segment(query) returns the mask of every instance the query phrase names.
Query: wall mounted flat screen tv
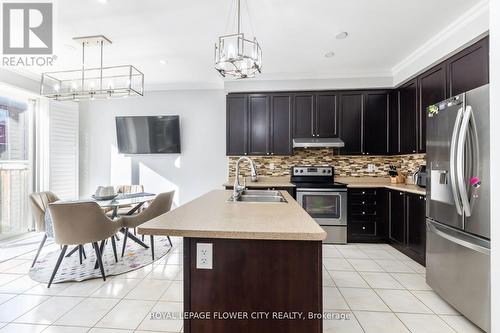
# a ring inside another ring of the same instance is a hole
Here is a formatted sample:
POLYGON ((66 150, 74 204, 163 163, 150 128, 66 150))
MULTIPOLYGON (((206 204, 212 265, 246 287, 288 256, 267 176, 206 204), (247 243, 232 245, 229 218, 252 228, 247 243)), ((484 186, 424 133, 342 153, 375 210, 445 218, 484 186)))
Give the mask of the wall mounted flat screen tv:
POLYGON ((179 116, 122 116, 116 118, 116 126, 118 149, 121 154, 177 154, 181 152, 180 147, 180 133, 179 116))

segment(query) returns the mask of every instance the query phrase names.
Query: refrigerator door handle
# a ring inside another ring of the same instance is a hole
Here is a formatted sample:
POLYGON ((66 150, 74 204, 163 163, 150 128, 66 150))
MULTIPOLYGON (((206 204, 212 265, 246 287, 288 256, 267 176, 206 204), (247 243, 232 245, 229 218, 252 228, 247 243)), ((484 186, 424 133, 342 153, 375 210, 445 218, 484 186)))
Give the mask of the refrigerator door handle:
POLYGON ((453 130, 452 137, 450 145, 450 162, 449 160, 450 168, 450 179, 453 197, 456 209, 459 215, 463 215, 463 209, 461 205, 457 188, 457 158, 456 160, 457 141, 458 135, 463 115, 463 106, 458 110, 453 130))
POLYGON ((471 211, 470 204, 467 191, 467 187, 465 179, 464 167, 465 163, 465 153, 466 137, 470 122, 471 119, 472 109, 470 105, 468 105, 465 110, 458 138, 457 151, 456 162, 457 160, 457 167, 456 167, 458 187, 461 201, 463 206, 464 213, 466 217, 471 217, 471 211))
POLYGON ((459 232, 448 232, 447 229, 438 226, 432 222, 428 222, 427 224, 429 231, 434 233, 439 236, 452 242, 470 249, 490 256, 490 248, 481 245, 477 243, 474 243, 469 240, 463 239, 461 237, 453 235, 453 233, 460 235, 459 232))
MULTIPOLYGON (((468 177, 470 176, 471 178, 477 176, 479 172, 481 159, 480 154, 480 150, 478 134, 476 120, 474 115, 474 111, 475 110, 471 109, 471 116, 470 123, 471 125, 468 130, 470 141, 472 145, 472 151, 471 149, 472 156, 468 156, 465 158, 472 158, 472 170, 468 177)), ((470 209, 471 215, 474 209, 476 198, 476 196, 471 194, 469 202, 470 209)))

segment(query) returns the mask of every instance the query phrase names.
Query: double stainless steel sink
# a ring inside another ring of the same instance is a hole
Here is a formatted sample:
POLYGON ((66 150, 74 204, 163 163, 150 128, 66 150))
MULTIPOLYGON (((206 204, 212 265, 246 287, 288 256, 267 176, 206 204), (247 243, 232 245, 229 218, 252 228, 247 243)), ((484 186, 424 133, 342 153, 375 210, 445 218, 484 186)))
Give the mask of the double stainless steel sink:
POLYGON ((232 197, 227 200, 230 202, 245 202, 266 203, 287 203, 286 199, 283 196, 280 191, 268 190, 243 190, 239 196, 235 199, 232 197))

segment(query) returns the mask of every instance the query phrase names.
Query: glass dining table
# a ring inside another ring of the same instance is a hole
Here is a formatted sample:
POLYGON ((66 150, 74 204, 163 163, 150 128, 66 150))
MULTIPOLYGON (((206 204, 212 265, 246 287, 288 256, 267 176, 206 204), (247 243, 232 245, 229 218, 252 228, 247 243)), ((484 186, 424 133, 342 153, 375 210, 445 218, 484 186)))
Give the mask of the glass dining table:
POLYGON ((104 199, 99 199, 93 196, 91 200, 96 202, 102 209, 112 209, 113 212, 112 217, 114 218, 118 216, 118 209, 123 208, 130 207, 130 210, 121 215, 131 215, 138 211, 144 204, 152 200, 156 197, 156 194, 143 192, 143 193, 120 194, 112 199, 102 200, 104 199))
MULTIPOLYGON (((98 198, 92 197, 92 200, 96 202, 102 209, 111 209, 113 213, 112 214, 113 219, 117 217, 119 208, 130 208, 125 214, 121 214, 121 216, 128 216, 132 215, 138 211, 144 204, 153 200, 156 196, 156 194, 144 192, 140 193, 120 194, 112 199, 103 200, 98 198)), ((124 228, 119 231, 124 235, 127 231, 127 237, 135 242, 145 248, 150 248, 144 242, 133 234, 129 232, 124 228)))

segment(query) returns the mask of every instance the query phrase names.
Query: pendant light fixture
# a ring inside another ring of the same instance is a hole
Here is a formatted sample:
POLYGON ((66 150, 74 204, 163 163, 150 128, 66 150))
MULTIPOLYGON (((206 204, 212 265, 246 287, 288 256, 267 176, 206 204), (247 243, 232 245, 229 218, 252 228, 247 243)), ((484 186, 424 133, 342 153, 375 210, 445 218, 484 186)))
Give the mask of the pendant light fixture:
POLYGON ((244 33, 241 32, 241 13, 240 0, 237 0, 237 33, 228 35, 220 36, 215 46, 215 69, 224 77, 228 76, 240 79, 254 77, 257 72, 261 73, 262 63, 262 51, 260 46, 255 37, 251 40, 245 38, 244 33))
POLYGON ((128 65, 103 67, 103 50, 104 44, 112 44, 111 40, 102 35, 95 36, 77 37, 72 39, 81 44, 82 48, 82 65, 81 69, 53 72, 42 73, 40 94, 53 100, 64 101, 70 100, 77 101, 84 99, 98 99, 137 96, 143 96, 144 90, 144 74, 132 65, 128 65), (85 51, 88 46, 98 46, 100 49, 100 66, 92 68, 85 67, 85 51))

